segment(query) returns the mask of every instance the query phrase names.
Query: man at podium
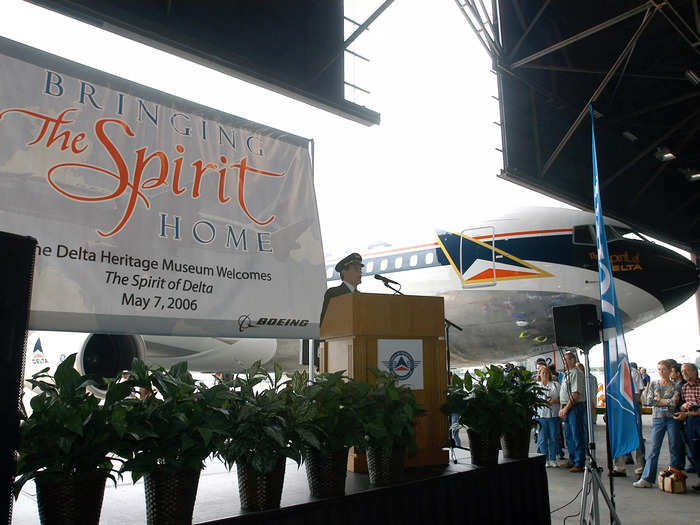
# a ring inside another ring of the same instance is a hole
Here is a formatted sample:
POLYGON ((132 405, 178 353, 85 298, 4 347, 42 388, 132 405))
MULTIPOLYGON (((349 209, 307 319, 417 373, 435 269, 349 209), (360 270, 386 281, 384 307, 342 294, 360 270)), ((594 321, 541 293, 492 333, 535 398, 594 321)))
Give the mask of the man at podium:
POLYGON ((322 323, 330 300, 331 298, 350 293, 358 292, 357 287, 361 282, 363 265, 362 258, 359 253, 351 253, 336 264, 335 269, 340 275, 342 283, 338 286, 327 289, 325 294, 321 313, 320 322, 322 323))

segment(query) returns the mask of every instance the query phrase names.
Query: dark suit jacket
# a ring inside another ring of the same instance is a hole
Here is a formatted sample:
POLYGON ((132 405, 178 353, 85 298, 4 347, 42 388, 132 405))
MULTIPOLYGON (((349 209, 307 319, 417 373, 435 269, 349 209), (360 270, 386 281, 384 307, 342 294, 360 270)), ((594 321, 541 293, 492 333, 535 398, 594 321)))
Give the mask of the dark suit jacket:
POLYGON ((324 296, 324 298, 320 320, 322 324, 330 299, 339 296, 352 292, 343 281, 339 286, 328 288, 324 296))

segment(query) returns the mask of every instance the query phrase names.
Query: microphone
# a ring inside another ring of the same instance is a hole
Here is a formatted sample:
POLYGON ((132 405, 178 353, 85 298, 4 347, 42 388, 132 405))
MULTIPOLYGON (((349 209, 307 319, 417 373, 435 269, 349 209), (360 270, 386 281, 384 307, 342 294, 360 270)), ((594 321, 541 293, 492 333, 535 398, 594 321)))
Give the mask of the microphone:
POLYGON ((402 286, 397 282, 393 280, 379 274, 375 274, 375 279, 382 281, 386 286, 390 283, 398 286, 402 286))

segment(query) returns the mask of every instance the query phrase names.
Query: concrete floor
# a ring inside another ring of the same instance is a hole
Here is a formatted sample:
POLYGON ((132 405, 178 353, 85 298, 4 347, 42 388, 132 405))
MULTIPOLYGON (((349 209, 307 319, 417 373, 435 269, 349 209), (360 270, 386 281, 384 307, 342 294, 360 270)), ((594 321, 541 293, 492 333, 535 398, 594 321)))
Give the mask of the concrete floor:
MULTIPOLYGON (((639 489, 632 486, 634 479, 634 465, 627 465, 627 478, 618 477, 614 478, 614 489, 617 512, 622 522, 626 524, 640 524, 681 525, 700 524, 700 492, 695 492, 689 487, 700 482, 697 474, 690 474, 687 480, 688 492, 684 494, 669 494, 654 488, 639 489)), ((583 475, 571 473, 566 469, 556 468, 548 468, 547 472, 549 481, 550 509, 554 510, 570 501, 582 487, 583 475)), ((594 432, 598 449, 597 460, 604 468, 606 463, 605 428, 600 415, 594 432)), ((559 511, 552 514, 552 524, 562 524, 567 516, 579 513, 580 495, 572 504, 559 511)), ((659 463, 660 471, 669 465, 669 452, 666 440, 662 448, 659 463)), ((650 442, 651 416, 643 416, 643 431, 648 448, 650 442)), ((600 507, 601 523, 609 523, 609 512, 603 500, 599 497, 600 507)), ((609 495, 609 480, 606 467, 603 473, 604 485, 609 495)), ((566 519, 566 524, 578 523, 579 517, 566 519)))
MULTIPOLYGON (((615 478, 615 496, 619 516, 624 524, 700 525, 700 493, 690 490, 685 494, 666 494, 655 488, 639 489, 633 487, 633 466, 628 466, 628 478, 615 478)), ((214 519, 237 512, 239 507, 235 469, 229 474, 220 462, 212 460, 202 474, 193 519, 198 522, 214 519)), ((108 481, 100 523, 110 525, 123 525, 145 522, 145 501, 142 481, 133 486, 128 476, 116 488, 108 481)), ((565 469, 551 468, 547 470, 549 482, 550 509, 554 510, 570 501, 581 489, 583 478, 582 474, 574 474, 565 469)), ((12 523, 16 525, 33 525, 39 523, 34 486, 31 482, 26 485, 15 506, 12 523)), ((578 513, 580 500, 580 495, 571 504, 552 515, 552 524, 561 525, 567 516, 578 513)), ((599 449, 598 460, 605 464, 605 430, 600 416, 595 431, 599 449)), ((670 461, 666 443, 662 449, 659 466, 664 469, 670 461)), ((643 416, 644 434, 649 444, 651 416, 643 416)), ((607 508, 601 498, 601 524, 609 523, 607 508)), ((700 481, 695 473, 688 477, 688 487, 700 481)), ((293 497, 290 487, 286 487, 282 500, 293 497)), ((578 516, 565 520, 570 525, 578 522, 578 516)), ((459 460, 467 461, 465 453, 458 453, 459 460)), ((610 490, 606 476, 604 482, 606 490, 610 490)), ((463 431, 463 442, 467 444, 466 435, 463 431)), ((290 464, 287 469, 297 469, 290 464)), ((303 485, 300 490, 307 491, 303 485)))

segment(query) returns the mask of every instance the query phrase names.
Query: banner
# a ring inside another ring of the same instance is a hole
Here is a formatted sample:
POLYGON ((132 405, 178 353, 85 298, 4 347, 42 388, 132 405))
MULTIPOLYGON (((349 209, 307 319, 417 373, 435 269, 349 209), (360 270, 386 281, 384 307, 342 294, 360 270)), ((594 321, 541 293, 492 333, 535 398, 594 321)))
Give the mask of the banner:
POLYGON ((595 217, 602 318, 607 420, 609 430, 610 450, 612 458, 619 457, 638 448, 640 441, 637 424, 634 391, 622 324, 615 289, 610 259, 608 254, 607 239, 603 217, 598 173, 593 110, 591 105, 593 180, 593 193, 595 217))
POLYGON ((198 105, 79 65, 5 39, 0 41, 0 230, 36 237, 38 244, 30 323, 31 329, 134 334, 291 338, 318 338, 320 310, 325 286, 324 262, 308 140, 198 105))

